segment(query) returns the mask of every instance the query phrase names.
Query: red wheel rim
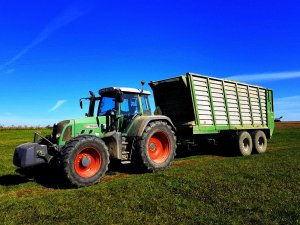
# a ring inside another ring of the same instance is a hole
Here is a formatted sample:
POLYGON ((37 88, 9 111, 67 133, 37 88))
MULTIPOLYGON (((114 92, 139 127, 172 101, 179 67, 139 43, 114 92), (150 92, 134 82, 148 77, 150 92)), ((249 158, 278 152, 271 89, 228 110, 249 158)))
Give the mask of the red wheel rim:
POLYGON ((78 153, 75 159, 74 164, 75 170, 78 175, 82 177, 87 178, 94 176, 99 170, 101 166, 102 160, 100 153, 94 148, 88 147, 89 148, 85 148, 78 153))
POLYGON ((151 159, 152 160, 156 163, 162 163, 166 161, 170 153, 170 142, 168 136, 163 132, 155 132, 150 138, 148 142, 148 153, 151 159))

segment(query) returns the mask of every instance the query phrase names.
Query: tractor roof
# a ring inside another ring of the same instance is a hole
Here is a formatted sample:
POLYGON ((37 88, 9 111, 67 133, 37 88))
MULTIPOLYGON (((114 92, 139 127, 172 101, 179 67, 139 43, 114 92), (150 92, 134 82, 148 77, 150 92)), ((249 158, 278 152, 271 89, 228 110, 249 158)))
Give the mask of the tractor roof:
MULTIPOLYGON (((141 94, 141 90, 140 89, 124 87, 107 87, 109 88, 104 88, 99 90, 99 93, 100 95, 104 93, 116 91, 120 91, 126 93, 132 93, 141 94)), ((150 95, 151 93, 148 91, 143 90, 142 94, 150 95)))

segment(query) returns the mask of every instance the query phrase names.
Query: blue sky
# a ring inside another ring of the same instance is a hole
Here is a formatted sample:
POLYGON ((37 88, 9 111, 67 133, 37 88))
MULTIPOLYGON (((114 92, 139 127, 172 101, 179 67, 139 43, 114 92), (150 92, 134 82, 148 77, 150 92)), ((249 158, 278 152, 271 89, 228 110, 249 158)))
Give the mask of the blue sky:
POLYGON ((146 82, 168 78, 189 72, 199 73, 216 77, 233 79, 272 88, 275 96, 275 116, 283 116, 283 120, 300 120, 300 19, 299 15, 300 5, 299 1, 246 1, 193 1, 189 0, 163 1, 130 0, 126 1, 50 0, 32 1, 2 0, 0 4, 0 77, 1 90, 0 95, 0 125, 47 125, 64 119, 83 117, 85 112, 79 108, 78 98, 88 96, 88 90, 94 91, 107 86, 119 86, 140 87, 140 80, 144 79, 146 82))

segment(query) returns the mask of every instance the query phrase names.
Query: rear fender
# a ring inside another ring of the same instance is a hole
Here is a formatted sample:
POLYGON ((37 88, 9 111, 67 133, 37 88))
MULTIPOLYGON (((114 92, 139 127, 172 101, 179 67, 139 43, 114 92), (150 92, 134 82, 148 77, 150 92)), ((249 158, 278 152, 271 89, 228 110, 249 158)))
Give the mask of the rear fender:
POLYGON ((150 122, 157 121, 164 121, 170 125, 175 132, 176 128, 169 117, 165 116, 155 115, 153 116, 142 116, 138 117, 134 120, 127 133, 128 136, 134 137, 139 136, 137 137, 142 136, 143 133, 146 127, 150 122))

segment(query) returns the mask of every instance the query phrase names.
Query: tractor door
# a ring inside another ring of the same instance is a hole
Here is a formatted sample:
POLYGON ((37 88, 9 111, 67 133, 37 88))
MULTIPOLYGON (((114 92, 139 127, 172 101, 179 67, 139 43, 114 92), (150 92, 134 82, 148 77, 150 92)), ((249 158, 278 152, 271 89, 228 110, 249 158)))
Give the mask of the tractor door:
POLYGON ((124 99, 120 106, 119 115, 120 115, 119 124, 119 131, 124 132, 131 123, 132 120, 137 116, 141 114, 141 110, 139 102, 138 94, 131 93, 129 94, 124 94, 124 99))
POLYGON ((102 120, 102 118, 106 118, 105 121, 106 121, 105 126, 105 131, 108 132, 116 129, 116 118, 117 106, 116 102, 115 97, 105 96, 103 96, 99 104, 98 111, 98 120, 102 120))

